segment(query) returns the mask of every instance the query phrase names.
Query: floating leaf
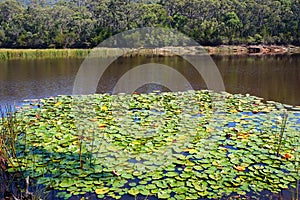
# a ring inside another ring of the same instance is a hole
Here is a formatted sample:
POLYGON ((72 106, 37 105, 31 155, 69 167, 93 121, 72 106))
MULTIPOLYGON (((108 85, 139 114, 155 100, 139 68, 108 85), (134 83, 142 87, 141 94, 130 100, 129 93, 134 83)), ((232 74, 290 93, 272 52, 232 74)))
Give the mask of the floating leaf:
POLYGON ((234 166, 235 169, 239 171, 245 171, 247 169, 243 166, 234 166))
POLYGON ((108 193, 110 190, 109 188, 98 188, 100 189, 96 189, 95 192, 96 194, 101 195, 108 193))
POLYGON ((134 196, 137 196, 135 195, 139 194, 139 190, 136 188, 132 188, 127 192, 130 194, 134 196))
POLYGON ((158 194, 158 198, 161 199, 166 199, 170 198, 170 194, 165 191, 159 191, 158 194))
POLYGON ((54 104, 54 107, 57 107, 63 104, 63 102, 58 102, 54 104))
POLYGON ((176 172, 167 172, 165 175, 168 177, 173 177, 178 176, 178 173, 176 172))

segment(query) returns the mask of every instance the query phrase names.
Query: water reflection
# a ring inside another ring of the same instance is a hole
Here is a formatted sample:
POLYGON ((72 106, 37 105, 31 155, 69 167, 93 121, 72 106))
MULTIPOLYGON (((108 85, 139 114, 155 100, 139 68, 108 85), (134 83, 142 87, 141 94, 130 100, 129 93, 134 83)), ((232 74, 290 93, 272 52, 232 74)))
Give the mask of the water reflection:
POLYGON ((18 104, 24 99, 33 99, 59 95, 60 94, 70 94, 75 76, 80 65, 83 60, 75 59, 53 59, 51 60, 16 60, 5 62, 0 62, 0 104, 18 104))
MULTIPOLYGON (((300 105, 300 93, 298 87, 300 83, 300 55, 283 55, 279 56, 212 56, 221 73, 227 92, 234 93, 247 93, 265 98, 267 100, 272 100, 294 105, 300 105)), ((47 59, 43 60, 16 60, 4 62, 0 62, 0 105, 17 103, 18 105, 23 99, 36 98, 41 98, 63 94, 72 94, 73 84, 76 74, 83 60, 81 59, 47 59)), ((164 64, 175 68, 186 77, 195 88, 205 90, 206 86, 201 76, 191 67, 189 63, 179 57, 170 58, 158 57, 140 57, 136 58, 120 58, 111 65, 100 81, 97 91, 102 93, 106 87, 111 87, 120 76, 129 69, 140 64, 152 62, 164 64)), ((151 85, 148 87, 143 87, 139 88, 139 92, 146 92, 153 89, 163 89, 163 87, 156 85, 151 85)))
POLYGON ((300 95, 299 91, 300 81, 300 55, 281 55, 279 56, 225 56, 214 56, 213 58, 222 74, 225 84, 226 90, 231 93, 247 93, 265 98, 266 99, 294 105, 300 105, 300 95))

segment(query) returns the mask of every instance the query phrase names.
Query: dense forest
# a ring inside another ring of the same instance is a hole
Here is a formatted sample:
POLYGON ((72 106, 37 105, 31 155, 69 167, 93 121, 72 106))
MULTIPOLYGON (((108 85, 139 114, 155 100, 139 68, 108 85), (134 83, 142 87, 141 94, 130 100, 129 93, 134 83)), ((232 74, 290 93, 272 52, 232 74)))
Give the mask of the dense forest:
POLYGON ((193 38, 202 45, 241 44, 287 44, 300 45, 300 0, 184 0, 70 0, 66 1, 46 0, 1 0, 0 5, 0 47, 5 48, 92 48, 110 36, 123 31, 141 27, 162 27, 173 28, 193 38))

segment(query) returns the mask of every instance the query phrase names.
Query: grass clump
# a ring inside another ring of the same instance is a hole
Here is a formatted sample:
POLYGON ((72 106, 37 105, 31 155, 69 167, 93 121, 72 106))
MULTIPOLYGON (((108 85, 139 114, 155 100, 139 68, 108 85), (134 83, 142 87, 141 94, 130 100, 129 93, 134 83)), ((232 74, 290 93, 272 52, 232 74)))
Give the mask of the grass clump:
MULTIPOLYGON (((20 156, 20 152, 17 151, 17 144, 19 135, 24 133, 23 129, 21 125, 22 118, 17 117, 17 114, 12 106, 8 106, 2 107, 0 105, 0 199, 12 199, 16 200, 31 199, 42 199, 46 196, 46 192, 45 188, 41 188, 37 186, 33 186, 32 181, 24 169, 27 167, 22 164, 22 160, 26 159, 26 154, 24 158, 17 158, 20 156), (30 185, 33 189, 34 193, 29 191, 30 185)), ((26 152, 26 149, 23 150, 26 152)), ((24 136, 26 137, 26 133, 24 136)))
POLYGON ((0 52, 0 60, 4 60, 23 59, 41 59, 60 58, 84 58, 89 54, 90 50, 86 49, 1 49, 0 52))

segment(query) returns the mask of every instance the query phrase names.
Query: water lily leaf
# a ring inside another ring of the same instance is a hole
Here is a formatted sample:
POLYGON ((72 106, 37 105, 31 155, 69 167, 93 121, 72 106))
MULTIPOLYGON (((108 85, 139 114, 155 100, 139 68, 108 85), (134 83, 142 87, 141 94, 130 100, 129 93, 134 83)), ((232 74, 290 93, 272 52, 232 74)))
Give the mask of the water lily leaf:
POLYGON ((146 189, 142 189, 141 191, 140 189, 140 193, 145 196, 149 196, 150 195, 150 191, 146 189))
POLYGON ((134 177, 132 175, 128 173, 123 173, 125 174, 121 174, 121 177, 128 179, 132 179, 134 177))
POLYGON ((178 188, 173 188, 173 191, 177 194, 184 194, 189 190, 185 187, 180 187, 178 188))
POLYGON ((111 190, 109 188, 103 187, 105 188, 100 188, 95 190, 95 193, 99 195, 102 195, 107 193, 111 190))
POLYGON ((130 184, 129 182, 129 186, 133 187, 137 185, 135 182, 131 182, 130 184))
POLYGON ((148 184, 147 186, 146 184, 146 189, 151 190, 155 189, 156 187, 157 189, 156 185, 152 184, 148 184))
POLYGON ((169 199, 170 198, 170 194, 165 191, 159 191, 158 194, 158 198, 161 199, 169 199))
POLYGON ((130 195, 137 196, 135 195, 139 194, 139 190, 136 188, 130 188, 132 189, 128 190, 128 192, 130 195))
POLYGON ((139 184, 144 185, 145 185, 149 182, 145 181, 140 181, 139 184))
POLYGON ((242 195, 246 195, 246 192, 244 191, 237 191, 237 194, 242 195))
POLYGON ((200 165, 196 166, 193 167, 193 168, 198 171, 204 170, 202 169, 204 168, 200 165))
POLYGON ((209 192, 207 191, 202 191, 198 192, 198 195, 202 197, 204 197, 208 196, 209 192))
POLYGON ((239 171, 245 171, 247 169, 243 166, 234 166, 235 169, 239 171))
POLYGON ((63 102, 58 102, 54 104, 54 107, 57 107, 63 104, 63 102))
POLYGON ((69 179, 65 179, 58 185, 63 188, 67 188, 73 185, 75 185, 75 184, 74 180, 69 179))
POLYGON ((165 175, 168 177, 173 177, 178 176, 178 173, 176 172, 167 172, 165 175))
POLYGON ((63 190, 70 191, 70 195, 83 195, 88 192, 95 191, 100 199, 109 198, 117 199, 127 194, 136 195, 140 194, 172 199, 196 199, 201 198, 219 199, 232 193, 243 195, 250 189, 254 193, 259 193, 263 190, 278 192, 295 183, 298 176, 295 163, 296 155, 295 147, 300 146, 291 139, 297 138, 292 134, 299 132, 300 128, 295 127, 299 120, 299 113, 289 113, 289 119, 286 129, 280 157, 276 156, 278 133, 280 125, 277 117, 281 111, 274 110, 284 106, 278 104, 266 105, 261 99, 251 96, 224 93, 216 94, 211 91, 190 91, 185 92, 121 95, 98 94, 76 97, 61 96, 43 100, 43 107, 39 109, 29 106, 24 110, 20 111, 25 118, 21 120, 26 129, 26 142, 23 135, 18 136, 18 159, 14 163, 21 162, 22 168, 34 175, 38 182, 47 184, 51 181, 55 190, 63 190), (26 147, 31 156, 26 156, 22 151, 26 147), (221 110, 216 112, 211 107, 216 107, 221 110), (79 146, 81 142, 81 159, 79 153, 79 146), (85 130, 82 136, 80 130, 85 130), (171 191, 175 193, 171 198, 171 191), (75 125, 72 119, 76 119, 75 125), (80 158, 82 162, 80 167, 80 158))

